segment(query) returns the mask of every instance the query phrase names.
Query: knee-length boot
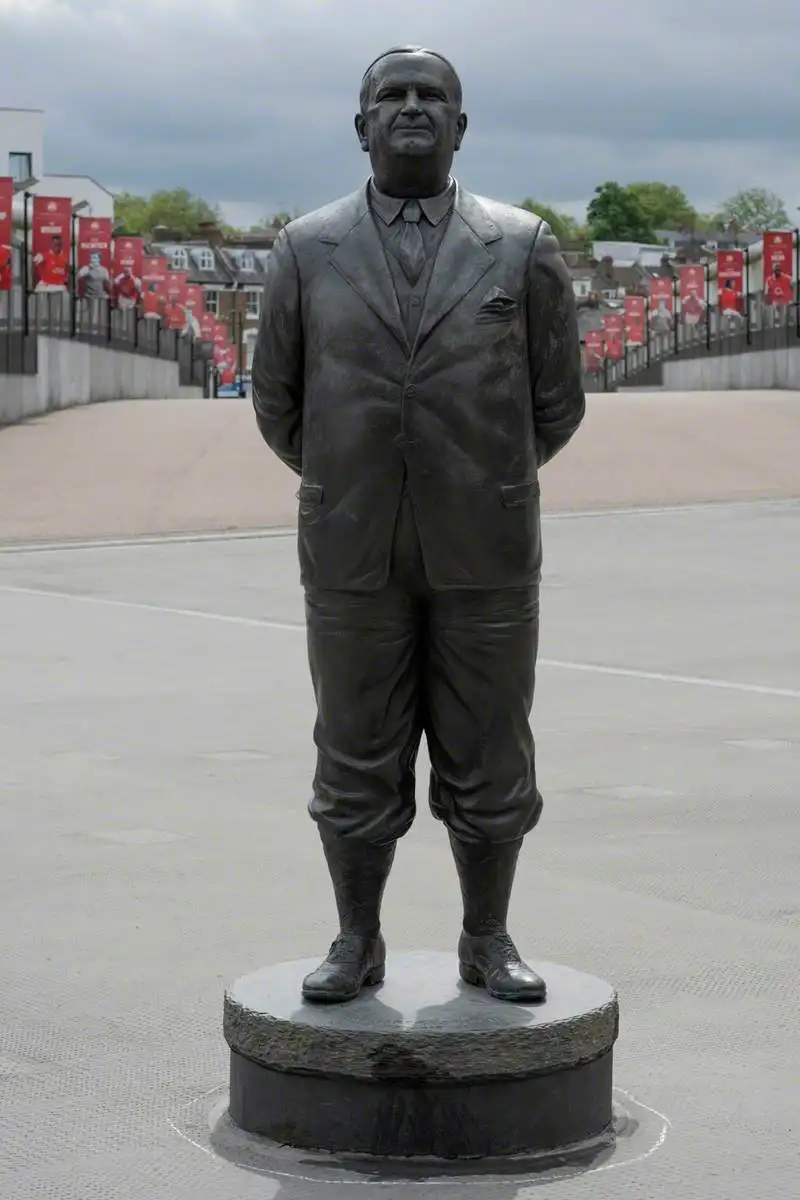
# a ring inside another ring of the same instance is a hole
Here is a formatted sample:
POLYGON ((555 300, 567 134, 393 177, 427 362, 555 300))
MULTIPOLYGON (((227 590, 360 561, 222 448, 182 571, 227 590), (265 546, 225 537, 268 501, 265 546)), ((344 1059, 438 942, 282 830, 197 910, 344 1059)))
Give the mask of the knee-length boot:
POLYGON ((385 943, 380 931, 380 910, 385 887, 395 854, 396 843, 377 845, 353 839, 336 837, 319 830, 334 891, 339 919, 340 931, 323 963, 303 980, 302 994, 309 1001, 336 1003, 354 999, 363 987, 381 983, 385 974, 385 943))
POLYGON ((506 928, 509 901, 522 842, 502 843, 470 843, 458 840, 450 833, 450 840, 461 887, 464 914, 463 929, 459 942, 459 965, 461 978, 467 983, 484 988, 490 995, 503 1000, 523 1002, 543 1001, 546 997, 546 983, 521 958, 506 928))

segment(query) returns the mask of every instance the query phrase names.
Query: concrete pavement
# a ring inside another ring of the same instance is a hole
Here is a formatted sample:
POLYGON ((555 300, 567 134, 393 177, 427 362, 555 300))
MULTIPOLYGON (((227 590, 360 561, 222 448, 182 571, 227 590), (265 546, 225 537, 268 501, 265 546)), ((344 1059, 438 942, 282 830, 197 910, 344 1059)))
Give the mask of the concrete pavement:
MULTIPOLYGON (((800 577, 796 570, 800 504, 786 499, 665 510, 546 517, 542 654, 534 722, 546 815, 526 848, 513 903, 512 926, 525 953, 605 976, 619 988, 622 1018, 616 1065, 618 1096, 639 1122, 614 1157, 583 1176, 562 1179, 385 1177, 358 1166, 277 1153, 235 1162, 214 1155, 208 1125, 225 1094, 226 1053, 220 1032, 225 982, 264 963, 324 953, 331 935, 332 902, 316 837, 304 810, 313 768, 312 720, 294 539, 280 534, 0 552, 0 912, 0 1103, 3 1113, 0 1195, 35 1200, 305 1200, 366 1195, 511 1200, 548 1194, 559 1200, 784 1200, 796 1189, 800 951, 797 863, 800 762, 800 577)), ((124 405, 61 415, 76 433, 58 442, 49 422, 0 433, 3 536, 22 541, 205 527, 214 519, 288 522, 295 483, 271 469, 243 409, 152 408, 149 436, 144 414, 124 405), (31 506, 9 512, 8 463, 31 506), (127 442, 100 432, 102 415, 130 433, 127 442), (155 431, 171 429, 171 461, 155 431), (72 508, 68 483, 83 480, 72 508)), ((548 509, 650 504, 796 489, 797 400, 772 395, 650 406, 651 397, 620 397, 631 419, 623 423, 613 396, 592 404, 586 435, 547 471, 548 509), (650 458, 629 463, 633 443, 650 458)), ((425 811, 426 765, 420 762, 419 818, 399 853, 387 896, 385 926, 391 950, 452 948, 460 924, 456 881, 443 831, 425 811)))

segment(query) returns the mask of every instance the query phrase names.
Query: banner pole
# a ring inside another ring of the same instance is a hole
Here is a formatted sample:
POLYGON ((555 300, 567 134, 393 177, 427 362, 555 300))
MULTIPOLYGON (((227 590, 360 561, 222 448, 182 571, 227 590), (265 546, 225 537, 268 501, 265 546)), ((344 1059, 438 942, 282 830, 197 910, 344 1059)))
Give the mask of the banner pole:
POLYGON ((674 348, 674 354, 678 357, 679 351, 678 309, 677 304, 678 296, 677 277, 673 276, 672 281, 672 298, 673 320, 674 348))
POLYGON ((78 217, 74 212, 71 219, 71 249, 72 271, 71 281, 72 285, 71 292, 71 338, 75 340, 77 333, 78 275, 77 231, 76 233, 78 217))
POLYGON ((749 246, 745 246, 744 251, 745 281, 745 309, 746 331, 746 344, 750 345, 752 341, 751 331, 750 292, 750 263, 749 246))
POLYGON ((650 320, 651 316, 650 301, 649 294, 645 298, 645 331, 646 353, 646 364, 649 369, 651 363, 651 333, 650 320))
POLYGON ((29 239, 29 225, 28 214, 30 193, 26 191, 23 197, 23 231, 22 264, 23 332, 26 338, 30 331, 29 304, 30 276, 29 249, 28 245, 29 239))

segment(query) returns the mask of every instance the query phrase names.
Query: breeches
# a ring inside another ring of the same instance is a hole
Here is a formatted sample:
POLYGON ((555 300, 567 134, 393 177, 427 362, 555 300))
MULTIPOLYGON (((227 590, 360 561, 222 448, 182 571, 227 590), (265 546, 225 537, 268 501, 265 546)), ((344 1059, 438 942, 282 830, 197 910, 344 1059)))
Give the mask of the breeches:
POLYGON ((318 713, 314 734, 318 755, 310 814, 330 834, 378 843, 392 842, 407 832, 415 816, 415 764, 422 733, 426 736, 431 766, 429 800, 432 813, 462 841, 502 843, 519 839, 538 823, 543 801, 536 787, 534 742, 529 723, 534 691, 539 619, 538 584, 525 588, 431 591, 427 582, 410 499, 405 492, 398 521, 390 580, 381 591, 369 593, 305 589, 309 660, 318 713))

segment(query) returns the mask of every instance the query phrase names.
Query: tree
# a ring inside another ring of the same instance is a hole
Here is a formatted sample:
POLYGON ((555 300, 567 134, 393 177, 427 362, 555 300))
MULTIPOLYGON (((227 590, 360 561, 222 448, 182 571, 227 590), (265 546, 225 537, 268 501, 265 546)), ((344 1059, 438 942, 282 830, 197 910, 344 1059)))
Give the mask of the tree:
POLYGON ((221 215, 217 207, 213 207, 201 198, 193 196, 187 189, 158 190, 149 197, 141 197, 125 192, 115 195, 115 215, 120 227, 120 232, 135 236, 146 236, 152 233, 157 226, 163 226, 178 234, 188 235, 196 231, 201 223, 221 224, 221 215))
POLYGON ((644 212, 650 228, 677 231, 694 229, 698 223, 698 214, 680 187, 657 181, 637 182, 627 185, 626 190, 638 200, 644 212))
POLYGON ((791 227, 791 222, 782 199, 775 193, 763 188, 752 188, 739 191, 722 204, 718 218, 726 227, 734 220, 741 231, 760 233, 772 229, 787 229, 791 227))
POLYGON ((608 181, 597 187, 587 210, 589 233, 592 240, 626 241, 655 243, 655 235, 642 202, 628 189, 613 181, 608 181))
POLYGON ((524 210, 538 215, 548 223, 553 233, 561 245, 578 240, 580 235, 577 222, 567 214, 559 212, 547 204, 543 204, 531 198, 526 198, 515 206, 524 210))

